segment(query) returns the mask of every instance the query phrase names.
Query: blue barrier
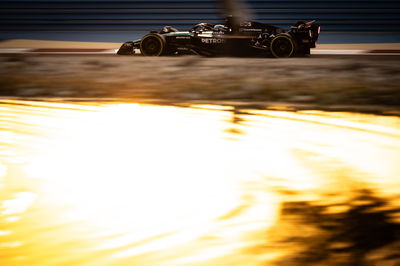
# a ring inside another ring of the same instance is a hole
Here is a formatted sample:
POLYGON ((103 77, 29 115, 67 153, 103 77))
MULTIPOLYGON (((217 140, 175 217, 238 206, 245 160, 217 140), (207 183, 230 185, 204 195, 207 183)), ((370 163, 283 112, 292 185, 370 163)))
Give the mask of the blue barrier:
MULTIPOLYGON (((218 1, 206 0, 188 0, 182 1, 148 0, 144 1, 122 0, 113 1, 103 0, 5 0, 0 2, 0 38, 4 39, 16 33, 37 32, 111 32, 140 32, 157 29, 166 25, 170 25, 186 31, 194 24, 201 22, 220 23, 223 19, 223 11, 218 1)), ((376 1, 346 0, 308 0, 304 1, 296 0, 282 0, 276 1, 252 0, 247 2, 253 13, 253 17, 259 21, 287 28, 298 20, 317 20, 325 33, 384 33, 399 35, 400 31, 400 1, 396 0, 376 1)))

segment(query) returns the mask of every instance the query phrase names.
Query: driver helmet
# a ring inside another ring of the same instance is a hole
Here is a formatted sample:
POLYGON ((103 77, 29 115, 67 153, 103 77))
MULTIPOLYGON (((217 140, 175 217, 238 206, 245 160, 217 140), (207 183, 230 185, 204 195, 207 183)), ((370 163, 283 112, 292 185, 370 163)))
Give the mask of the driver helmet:
POLYGON ((218 24, 214 26, 213 29, 215 31, 222 32, 226 32, 228 29, 225 25, 219 24, 218 24))
POLYGON ((160 31, 164 33, 174 32, 178 32, 179 31, 175 28, 170 26, 166 26, 160 31))

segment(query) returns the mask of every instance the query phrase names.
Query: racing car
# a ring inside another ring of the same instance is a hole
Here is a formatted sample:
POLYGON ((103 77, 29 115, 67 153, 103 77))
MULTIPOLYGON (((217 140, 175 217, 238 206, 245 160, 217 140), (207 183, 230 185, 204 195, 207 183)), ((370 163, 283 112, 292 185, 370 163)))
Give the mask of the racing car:
POLYGON ((158 31, 152 31, 138 40, 125 42, 116 53, 120 55, 132 55, 139 52, 145 56, 152 56, 175 55, 192 54, 206 56, 271 56, 279 58, 282 57, 305 56, 310 54, 310 48, 315 48, 320 32, 320 27, 313 21, 299 21, 287 31, 281 28, 268 24, 252 21, 243 21, 235 24, 232 17, 228 17, 223 24, 200 23, 195 25, 188 31, 180 31, 170 26, 166 26, 162 29, 158 31))

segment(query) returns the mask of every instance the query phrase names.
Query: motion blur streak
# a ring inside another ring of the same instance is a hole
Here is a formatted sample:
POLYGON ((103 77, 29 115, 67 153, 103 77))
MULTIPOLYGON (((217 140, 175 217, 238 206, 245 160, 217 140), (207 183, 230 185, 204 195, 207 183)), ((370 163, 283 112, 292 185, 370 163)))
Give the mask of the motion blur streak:
MULTIPOLYGON (((275 262, 299 251, 299 245, 287 245, 288 226, 285 217, 287 202, 313 202, 334 204, 352 199, 358 189, 370 189, 378 197, 384 198, 390 208, 398 205, 391 197, 398 193, 399 182, 400 118, 348 113, 306 112, 290 112, 259 110, 241 110, 228 106, 196 105, 185 107, 163 106, 108 102, 100 103, 59 103, 0 100, 0 265, 262 265, 275 262)), ((329 208, 330 212, 346 212, 346 205, 339 208, 329 208)), ((301 221, 294 219, 291 223, 296 227, 301 221)), ((300 233, 296 229, 291 231, 293 237, 300 233)))

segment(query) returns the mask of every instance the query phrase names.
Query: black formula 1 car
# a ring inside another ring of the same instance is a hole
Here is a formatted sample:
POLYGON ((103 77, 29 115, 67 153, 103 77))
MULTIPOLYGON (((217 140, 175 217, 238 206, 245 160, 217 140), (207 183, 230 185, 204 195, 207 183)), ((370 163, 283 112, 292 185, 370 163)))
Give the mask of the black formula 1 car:
POLYGON ((194 54, 206 56, 264 56, 283 57, 304 56, 310 54, 310 48, 315 48, 318 37, 320 33, 320 27, 313 21, 299 21, 287 31, 278 27, 263 23, 251 21, 245 21, 238 23, 233 23, 233 19, 228 17, 223 24, 216 24, 202 23, 195 25, 190 31, 180 31, 170 26, 165 26, 161 31, 152 31, 138 40, 124 43, 116 53, 120 55, 131 55, 140 50, 141 54, 145 56, 179 55, 184 54, 194 54))

